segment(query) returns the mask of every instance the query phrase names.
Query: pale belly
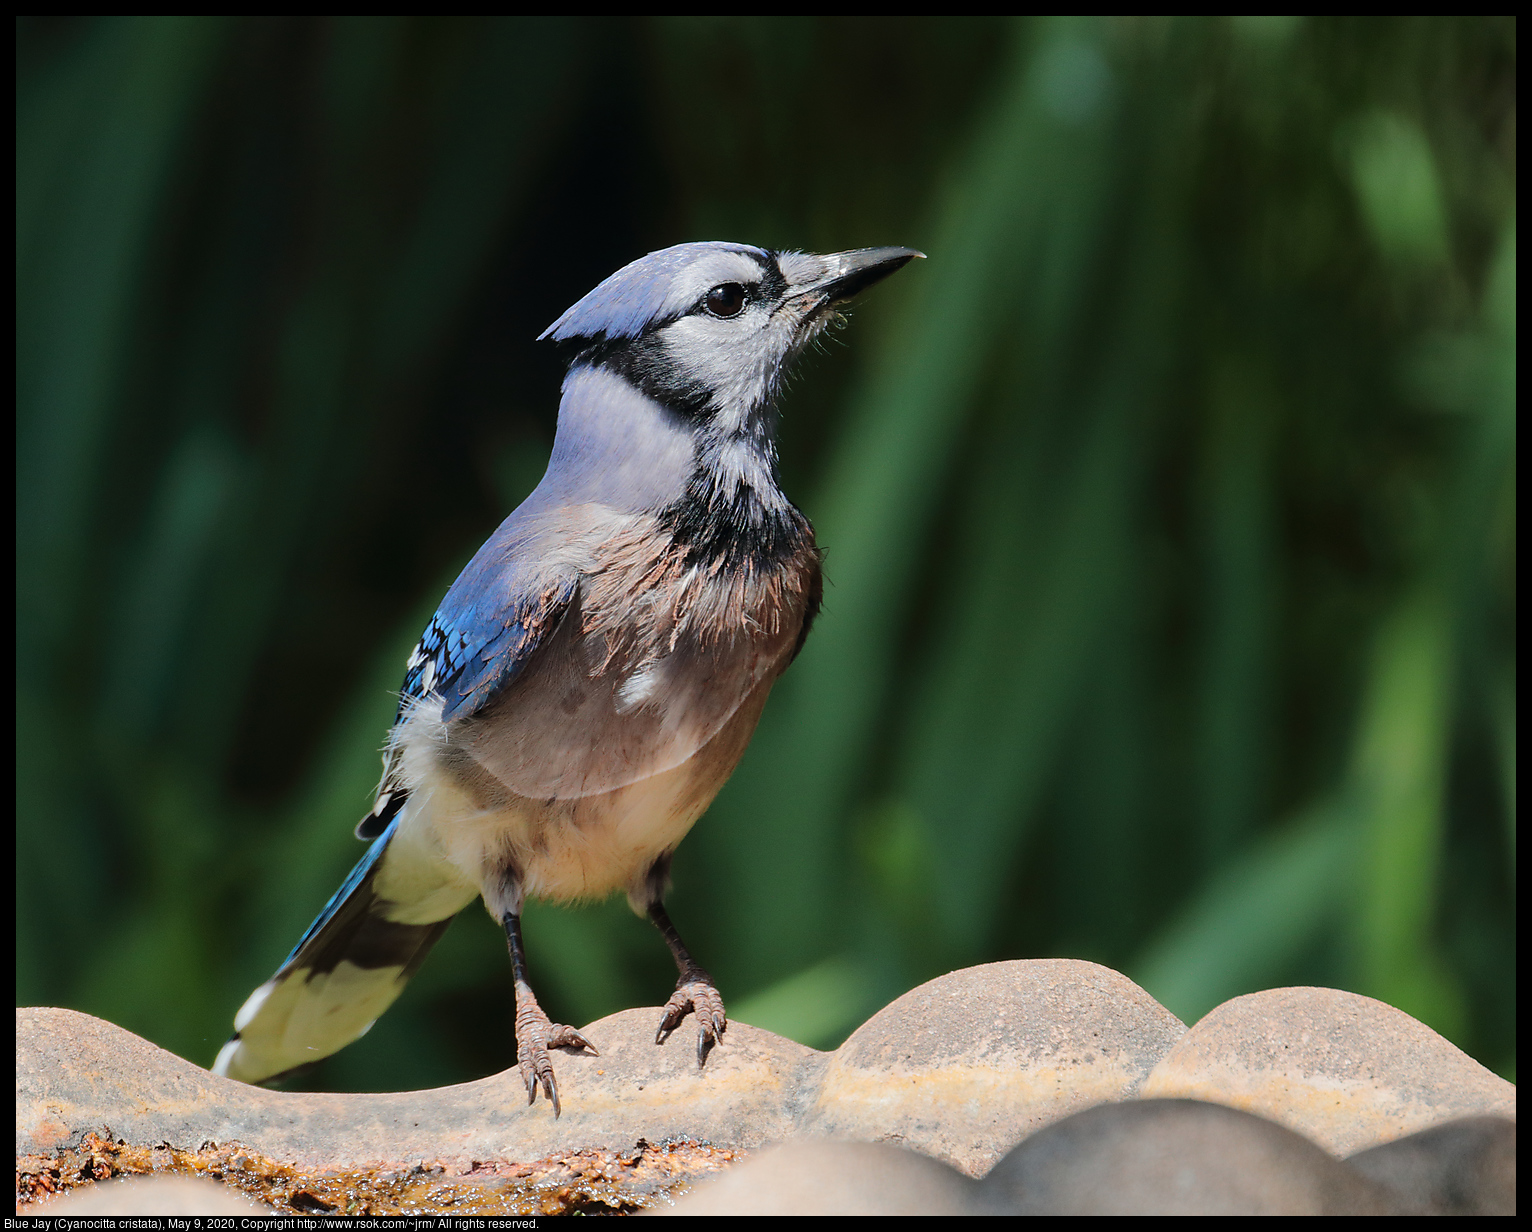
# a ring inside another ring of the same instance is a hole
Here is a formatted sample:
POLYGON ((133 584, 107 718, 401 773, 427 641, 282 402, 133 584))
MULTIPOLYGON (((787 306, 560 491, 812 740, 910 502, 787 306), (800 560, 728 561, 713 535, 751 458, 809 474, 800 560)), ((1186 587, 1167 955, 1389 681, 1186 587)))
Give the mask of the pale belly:
POLYGON ((520 896, 559 901, 600 898, 639 886, 656 859, 675 848, 713 800, 742 757, 773 683, 762 679, 715 736, 679 765, 607 792, 566 799, 531 799, 510 791, 482 766, 463 755, 421 757, 400 840, 420 847, 452 894, 479 892, 493 917, 520 910, 520 896))

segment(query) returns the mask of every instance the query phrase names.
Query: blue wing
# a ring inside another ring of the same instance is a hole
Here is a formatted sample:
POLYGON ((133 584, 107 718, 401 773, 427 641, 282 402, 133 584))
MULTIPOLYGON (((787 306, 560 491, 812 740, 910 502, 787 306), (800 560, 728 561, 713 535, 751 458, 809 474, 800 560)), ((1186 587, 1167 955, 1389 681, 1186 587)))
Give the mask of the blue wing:
MULTIPOLYGON (((402 720, 412 704, 433 695, 443 700, 443 722, 470 717, 518 677, 539 646, 552 634, 572 604, 578 582, 575 573, 550 577, 546 571, 535 573, 524 564, 526 545, 517 541, 518 509, 474 557, 444 598, 409 658, 395 722, 402 720)), ((392 758, 385 754, 385 771, 371 812, 356 827, 357 838, 370 841, 381 835, 402 807, 409 794, 394 781, 392 758)))
POLYGON ((434 692, 444 700, 443 722, 471 716, 518 676, 539 644, 555 629, 573 597, 575 581, 567 577, 551 585, 510 597, 477 587, 478 594, 459 596, 457 584, 432 618, 408 662, 397 719, 403 716, 410 703, 434 692))
MULTIPOLYGON (((399 993, 454 916, 478 891, 442 883, 438 871, 413 866, 409 849, 399 852, 392 845, 407 794, 389 759, 373 811, 357 826, 357 837, 375 841, 329 901, 272 978, 254 992, 236 1018, 236 1031, 215 1062, 216 1072, 250 1082, 267 1082, 333 1053, 364 1033, 399 993), (391 894, 408 896, 401 902, 384 899, 377 888, 379 869, 394 860, 391 894), (434 904, 441 918, 421 918, 421 903, 434 904)), ((578 575, 528 570, 526 544, 517 538, 514 514, 466 567, 433 616, 409 660, 398 715, 402 719, 413 702, 441 698, 446 720, 471 716, 514 680, 572 607, 578 575)))

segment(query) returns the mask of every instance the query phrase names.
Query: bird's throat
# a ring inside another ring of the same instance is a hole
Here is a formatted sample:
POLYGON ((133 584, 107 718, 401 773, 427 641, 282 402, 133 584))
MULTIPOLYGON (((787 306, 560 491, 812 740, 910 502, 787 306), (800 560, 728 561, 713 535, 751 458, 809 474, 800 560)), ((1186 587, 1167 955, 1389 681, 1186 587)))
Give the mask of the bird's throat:
POLYGON ((777 564, 812 542, 812 530, 806 518, 789 502, 777 482, 774 457, 757 452, 752 443, 739 441, 733 447, 707 452, 701 450, 683 496, 662 511, 659 520, 677 546, 685 550, 688 564, 732 569, 751 562, 762 568, 777 564))

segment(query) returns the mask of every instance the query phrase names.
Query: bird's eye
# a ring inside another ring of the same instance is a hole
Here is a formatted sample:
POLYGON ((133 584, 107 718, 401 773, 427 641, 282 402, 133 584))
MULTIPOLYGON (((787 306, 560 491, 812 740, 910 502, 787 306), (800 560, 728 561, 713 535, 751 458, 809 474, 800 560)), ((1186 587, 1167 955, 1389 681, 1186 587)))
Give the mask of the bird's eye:
POLYGON ((745 288, 739 283, 725 283, 714 287, 708 293, 705 300, 705 305, 708 311, 715 316, 727 318, 736 316, 743 310, 746 300, 745 288))

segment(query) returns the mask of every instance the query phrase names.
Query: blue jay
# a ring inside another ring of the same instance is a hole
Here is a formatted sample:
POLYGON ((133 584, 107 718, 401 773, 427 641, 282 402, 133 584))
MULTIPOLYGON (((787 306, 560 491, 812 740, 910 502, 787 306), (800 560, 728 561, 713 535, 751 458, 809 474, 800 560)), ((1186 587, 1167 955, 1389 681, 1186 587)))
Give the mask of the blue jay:
POLYGON ((577 901, 624 889, 634 911, 658 925, 680 974, 659 1022, 657 1045, 695 1013, 699 1067, 728 1025, 719 991, 682 942, 662 905, 673 852, 738 764, 774 681, 800 650, 821 601, 820 557, 809 520, 781 492, 775 457, 776 398, 790 363, 851 297, 921 254, 906 248, 875 248, 822 256, 723 243, 689 243, 650 254, 608 277, 539 336, 572 346, 550 462, 539 485, 479 550, 447 593, 410 657, 374 805, 355 832, 371 846, 275 974, 246 1000, 213 1071, 251 1083, 271 1081, 333 1053, 363 1035, 399 994, 456 914, 478 896, 506 934, 514 977, 517 1061, 532 1104, 540 1086, 557 1117, 561 1105, 548 1049, 597 1050, 577 1029, 549 1021, 529 984, 520 923, 525 898, 577 901))

